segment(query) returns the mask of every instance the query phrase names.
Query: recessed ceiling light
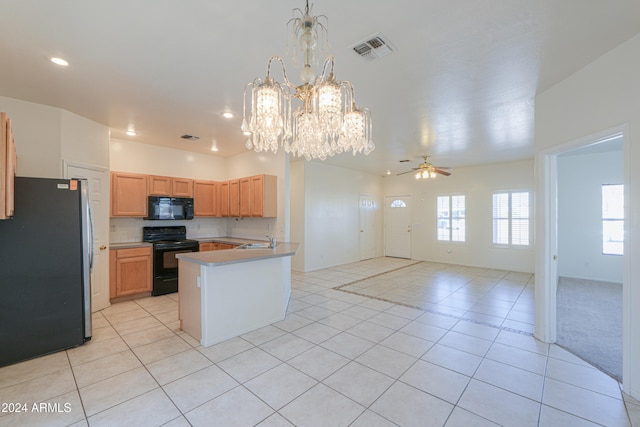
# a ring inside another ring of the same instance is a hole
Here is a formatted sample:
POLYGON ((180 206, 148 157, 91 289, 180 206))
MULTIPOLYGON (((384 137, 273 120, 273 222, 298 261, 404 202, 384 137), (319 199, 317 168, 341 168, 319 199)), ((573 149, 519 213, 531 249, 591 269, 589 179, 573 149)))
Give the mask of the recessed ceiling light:
POLYGON ((137 134, 134 128, 130 126, 126 132, 127 135, 130 136, 135 136, 137 134))
POLYGON ((389 175, 391 175, 391 171, 389 170, 387 170, 386 174, 389 175))
POLYGON ((62 66, 68 66, 69 64, 67 61, 61 58, 55 57, 53 57, 49 60, 55 64, 62 66))
POLYGON ((212 152, 217 152, 218 150, 217 144, 217 140, 215 139, 213 139, 212 142, 211 148, 210 148, 212 152))
POLYGON ((234 117, 234 114, 230 112, 226 111, 222 113, 222 116, 225 118, 230 119, 234 117))

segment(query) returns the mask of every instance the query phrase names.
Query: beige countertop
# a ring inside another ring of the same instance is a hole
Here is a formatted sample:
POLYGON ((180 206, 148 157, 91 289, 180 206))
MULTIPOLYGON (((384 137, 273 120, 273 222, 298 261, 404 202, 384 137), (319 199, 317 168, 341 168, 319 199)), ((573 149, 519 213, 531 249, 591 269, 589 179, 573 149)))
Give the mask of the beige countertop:
POLYGON ((241 245, 249 243, 253 243, 258 242, 263 243, 267 243, 267 240, 261 240, 240 238, 228 237, 199 237, 191 239, 197 241, 201 243, 212 242, 232 244, 237 245, 241 245))
POLYGON ((152 247, 152 243, 146 242, 125 242, 123 243, 110 243, 109 248, 110 249, 127 249, 145 247, 152 247))
POLYGON ((212 267, 237 263, 247 262, 265 259, 289 256, 295 255, 299 247, 299 243, 287 242, 278 242, 275 248, 232 249, 213 251, 184 253, 175 255, 180 260, 212 267))
MULTIPOLYGON (((267 243, 267 240, 261 240, 240 238, 228 237, 199 237, 195 238, 191 238, 190 240, 194 240, 201 243, 210 242, 214 242, 231 244, 236 245, 241 245, 249 243, 267 243)), ((109 248, 112 249, 126 249, 143 247, 152 246, 152 243, 148 242, 141 242, 124 242, 110 243, 109 248)))

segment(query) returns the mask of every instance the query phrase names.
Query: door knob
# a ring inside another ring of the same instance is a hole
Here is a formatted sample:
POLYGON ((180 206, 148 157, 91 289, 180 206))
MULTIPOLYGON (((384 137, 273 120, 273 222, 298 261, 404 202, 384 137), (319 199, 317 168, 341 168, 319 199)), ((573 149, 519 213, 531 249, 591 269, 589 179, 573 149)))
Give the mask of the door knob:
POLYGON ((104 250, 108 248, 106 247, 108 246, 102 245, 98 248, 101 250, 104 250))

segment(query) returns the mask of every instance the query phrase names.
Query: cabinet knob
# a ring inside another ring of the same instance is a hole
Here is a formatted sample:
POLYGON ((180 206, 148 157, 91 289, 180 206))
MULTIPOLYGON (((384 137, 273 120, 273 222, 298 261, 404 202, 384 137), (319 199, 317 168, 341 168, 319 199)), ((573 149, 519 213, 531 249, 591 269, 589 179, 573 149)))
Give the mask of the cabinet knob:
POLYGON ((106 247, 108 246, 102 245, 98 248, 102 251, 104 250, 108 248, 106 247))

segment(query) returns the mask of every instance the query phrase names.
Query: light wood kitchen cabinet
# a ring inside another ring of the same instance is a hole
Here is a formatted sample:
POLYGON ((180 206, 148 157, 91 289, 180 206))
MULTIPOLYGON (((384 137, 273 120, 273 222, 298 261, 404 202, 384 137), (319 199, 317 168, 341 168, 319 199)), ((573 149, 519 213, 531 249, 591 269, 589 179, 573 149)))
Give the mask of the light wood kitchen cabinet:
POLYGON ((147 206, 148 208, 147 195, 148 179, 147 175, 117 172, 111 172, 111 217, 143 217, 147 216, 147 206))
POLYGON ((252 206, 251 188, 252 184, 252 178, 248 177, 239 179, 239 217, 247 217, 251 216, 252 206))
POLYGON ((152 291, 152 247, 139 247, 141 248, 119 249, 114 249, 110 250, 110 298, 114 298, 152 291))
POLYGON ((250 208, 250 216, 255 217, 277 217, 277 177, 270 175, 257 175, 250 178, 251 185, 250 208))
POLYGON ((229 180, 229 216, 234 217, 240 217, 240 179, 229 180))
POLYGON ((16 169, 16 154, 15 143, 12 132, 11 119, 7 118, 6 113, 0 113, 0 219, 7 219, 13 216, 14 212, 14 181, 16 169))
POLYGON ((262 174, 257 176, 248 177, 227 181, 220 184, 220 215, 234 217, 277 217, 277 176, 267 175, 262 174))
POLYGON ((201 242, 199 245, 199 251, 203 252, 204 251, 212 251, 217 250, 232 249, 236 247, 237 247, 237 245, 219 242, 201 242))
POLYGON ((199 217, 209 216, 210 217, 218 215, 218 186, 219 188, 218 182, 195 180, 193 184, 194 202, 194 216, 199 217))
POLYGON ((199 250, 200 252, 217 250, 216 243, 214 242, 201 242, 203 243, 199 243, 199 250))
POLYGON ((184 178, 172 178, 172 195, 175 197, 186 197, 190 198, 193 197, 193 180, 184 178))
POLYGON ((178 197, 193 197, 193 179, 171 177, 150 175, 148 178, 149 191, 148 192, 149 195, 163 196, 178 197))
POLYGON ((229 215, 229 181, 225 181, 220 183, 219 192, 219 216, 226 217, 230 216, 229 215))

